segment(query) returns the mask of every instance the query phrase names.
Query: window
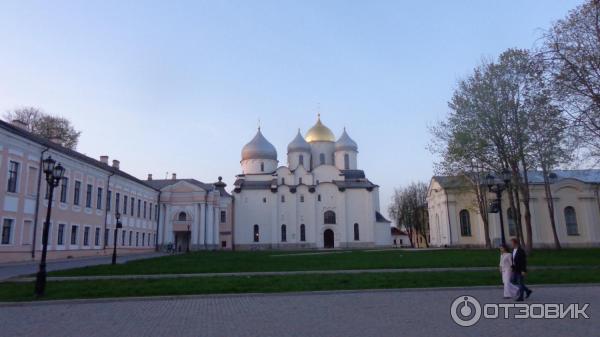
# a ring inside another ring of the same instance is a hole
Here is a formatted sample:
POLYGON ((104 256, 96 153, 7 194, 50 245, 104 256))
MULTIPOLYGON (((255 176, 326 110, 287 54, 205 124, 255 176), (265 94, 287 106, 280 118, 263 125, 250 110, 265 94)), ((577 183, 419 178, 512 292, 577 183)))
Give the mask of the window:
POLYGON ((253 227, 253 241, 255 242, 259 242, 259 227, 256 223, 253 227))
POLYGON ((57 245, 64 245, 64 230, 66 225, 64 224, 59 224, 58 229, 57 241, 57 245))
POLYGON ((226 221, 226 211, 220 211, 220 221, 221 223, 225 223, 226 221))
POLYGON ((102 209, 102 201, 103 189, 100 187, 98 187, 97 190, 97 201, 96 199, 97 205, 97 209, 102 209))
POLYGON ((75 245, 77 244, 77 240, 78 226, 74 225, 72 226, 71 227, 71 232, 70 243, 71 245, 75 245))
POLYGON ((127 231, 122 231, 122 241, 121 245, 124 246, 125 246, 126 232, 127 231))
POLYGON ((334 211, 329 210, 324 213, 324 224, 336 224, 336 216, 334 211))
POLYGON ((360 240, 359 229, 359 225, 360 224, 356 223, 354 225, 354 241, 358 241, 360 240))
POLYGON ((264 172, 264 162, 261 162, 260 167, 261 172, 264 172))
POLYGON ((158 211, 159 213, 158 205, 155 205, 155 219, 159 220, 158 219, 158 211))
POLYGON ((344 167, 347 171, 350 167, 349 160, 349 154, 345 153, 344 156, 344 167))
POLYGON ((137 201, 137 216, 138 218, 141 217, 141 201, 139 198, 137 201))
POLYGON ((107 192, 107 200, 106 209, 107 211, 111 211, 112 197, 112 192, 113 191, 109 190, 107 192))
POLYGON ((281 195, 281 202, 284 203, 285 201, 285 196, 283 195, 281 195))
POLYGON ((73 200, 73 204, 75 205, 79 205, 80 203, 81 181, 76 181, 75 183, 73 200))
POLYGON ((28 173, 27 194, 30 196, 35 196, 37 193, 37 184, 38 172, 36 167, 29 167, 28 169, 28 173))
POLYGON ((136 248, 139 244, 139 232, 136 232, 136 244, 135 242, 136 248))
POLYGON ((145 233, 142 233, 142 245, 144 245, 145 241, 146 243, 145 238, 146 238, 145 233))
POLYGON ((109 244, 109 236, 110 230, 107 228, 105 228, 104 235, 104 244, 105 246, 109 244))
POLYGON ((32 243, 32 221, 30 220, 26 220, 24 221, 23 236, 22 243, 26 245, 32 243))
POLYGON ((575 208, 571 206, 569 206, 564 209, 564 213, 565 221, 567 232, 568 235, 578 235, 578 227, 575 208))
POLYGON ((115 210, 118 214, 121 207, 121 193, 117 192, 116 194, 115 192, 115 210))
POLYGON ((516 218, 514 212, 512 208, 508 208, 507 211, 508 228, 510 237, 511 236, 515 236, 517 235, 517 231, 516 218))
POLYGON ((10 161, 9 164, 9 171, 8 178, 7 191, 12 193, 16 193, 17 191, 18 180, 19 168, 20 164, 19 163, 14 161, 10 161))
POLYGON ((88 246, 89 244, 89 237, 90 227, 85 227, 84 229, 84 233, 83 244, 84 246, 88 246))
POLYGON ((304 201, 304 195, 300 195, 300 202, 303 203, 304 201))
POLYGON ((459 212, 459 214, 461 233, 462 236, 471 236, 471 231, 470 216, 468 211, 464 209, 459 212))
POLYGON ((128 196, 124 195, 123 198, 123 214, 125 215, 127 214, 128 200, 128 196))
POLYGON ((306 236, 305 225, 303 224, 301 224, 300 229, 300 240, 301 242, 305 242, 306 240, 306 236))
POLYGON ((133 231, 130 231, 129 234, 129 240, 128 245, 131 246, 132 246, 132 243, 133 231))
POLYGON ((266 203, 267 202, 267 198, 265 197, 263 197, 263 203, 266 203))
POLYGON ((131 198, 130 203, 130 215, 133 217, 135 214, 135 200, 132 196, 131 198))
POLYGON ((86 193, 86 206, 87 208, 91 208, 92 202, 92 188, 93 188, 91 184, 87 184, 86 193))
POLYGON ((304 165, 304 157, 301 153, 301 155, 299 155, 299 165, 304 165))
POLYGON ((321 196, 322 195, 318 194, 317 198, 320 203, 321 200, 321 196))
POLYGON ((94 240, 95 246, 100 246, 100 228, 98 227, 96 227, 95 231, 95 235, 94 240))
POLYGON ((143 206, 143 218, 145 219, 147 216, 147 201, 144 201, 143 206))
POLYGON ((1 238, 0 244, 7 245, 11 243, 11 235, 13 227, 14 220, 12 219, 3 219, 1 238))
POLYGON ((299 184, 300 184, 304 183, 302 181, 302 179, 300 176, 299 180, 299 184))
POLYGON ((151 202, 149 205, 149 219, 152 220, 152 215, 153 205, 151 202))
POLYGON ((281 184, 284 185, 285 185, 285 178, 282 178, 281 180, 281 184))
POLYGON ((325 154, 321 153, 319 156, 319 159, 320 165, 324 165, 325 163, 325 154))
POLYGON ((60 203, 65 203, 67 202, 68 188, 68 179, 67 177, 63 177, 61 180, 60 203))
POLYGON ((286 226, 284 223, 281 227, 281 242, 286 242, 287 240, 286 226))
POLYGON ((178 215, 178 220, 181 221, 185 221, 187 220, 187 216, 185 212, 180 212, 178 215))
POLYGON ((227 246, 227 241, 221 241, 221 246, 222 248, 226 248, 227 246))

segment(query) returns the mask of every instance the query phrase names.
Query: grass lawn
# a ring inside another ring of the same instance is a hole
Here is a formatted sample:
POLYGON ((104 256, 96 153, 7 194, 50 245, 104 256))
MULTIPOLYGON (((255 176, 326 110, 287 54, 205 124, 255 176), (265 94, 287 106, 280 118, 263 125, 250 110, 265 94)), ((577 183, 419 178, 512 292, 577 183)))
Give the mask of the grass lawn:
MULTIPOLYGON (((144 280, 112 280, 48 282, 45 299, 66 299, 141 296, 239 293, 261 292, 265 293, 298 291, 343 290, 398 288, 500 285, 500 273, 491 271, 479 272, 431 272, 347 274, 270 276, 183 278, 144 280)), ((530 273, 528 284, 593 283, 600 282, 600 274, 597 270, 585 269, 576 269, 572 270, 541 270, 530 273)), ((8 283, 0 283, 0 301, 26 301, 33 300, 34 283, 8 283)), ((498 288, 498 297, 502 291, 498 288)))
MULTIPOLYGON (((416 251, 396 250, 374 251, 363 250, 345 251, 309 251, 297 252, 275 251, 254 251, 232 252, 223 251, 207 252, 199 252, 134 261, 119 265, 102 265, 52 272, 51 276, 117 275, 134 274, 165 274, 188 273, 228 272, 281 271, 316 270, 371 269, 445 267, 467 267, 498 266, 499 254, 497 250, 463 249, 448 249, 446 250, 416 251)), ((535 250, 529 260, 529 264, 538 266, 561 265, 600 265, 600 248, 588 248, 590 249, 535 250)))

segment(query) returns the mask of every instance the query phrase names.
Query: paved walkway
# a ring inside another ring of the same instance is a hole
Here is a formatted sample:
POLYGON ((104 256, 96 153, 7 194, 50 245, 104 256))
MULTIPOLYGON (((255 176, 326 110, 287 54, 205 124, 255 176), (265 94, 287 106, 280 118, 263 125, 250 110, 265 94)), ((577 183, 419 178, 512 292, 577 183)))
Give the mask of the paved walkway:
MULTIPOLYGON (((51 260, 47 262, 47 271, 52 271, 76 268, 95 265, 108 264, 112 262, 112 256, 91 257, 56 260, 51 260)), ((38 271, 39 261, 33 262, 0 264, 0 281, 21 276, 34 274, 38 271)), ((135 260, 151 258, 165 255, 164 253, 152 252, 154 253, 134 254, 118 256, 117 263, 123 263, 135 260)))
MULTIPOLYGON (((499 269, 496 267, 455 267, 449 268, 446 267, 442 268, 408 268, 386 269, 367 269, 345 270, 317 270, 295 271, 252 272, 232 272, 210 273, 165 274, 131 275, 109 275, 87 276, 64 276, 48 277, 47 281, 69 281, 112 280, 145 279, 191 278, 196 277, 236 276, 269 276, 292 275, 314 275, 337 274, 387 273, 398 273, 405 272, 409 273, 416 272, 458 272, 495 271, 499 269)), ((540 269, 551 270, 588 269, 598 269, 600 266, 532 266, 528 268, 535 271, 540 269)), ((36 279, 33 277, 21 277, 4 280, 10 282, 30 282, 36 279)))
POLYGON ((482 303, 515 303, 502 299, 502 290, 498 287, 476 287, 465 289, 401 290, 306 293, 260 295, 201 296, 170 298, 82 301, 63 301, 0 305, 0 325, 3 337, 20 336, 67 337, 72 336, 107 337, 126 336, 222 336, 301 337, 320 336, 368 337, 373 336, 502 336, 597 336, 600 329, 600 285, 584 286, 536 286, 530 302, 545 303, 590 303, 587 313, 591 319, 572 319, 552 320, 482 319, 473 327, 459 327, 450 317, 450 305, 458 296, 471 295, 482 303))

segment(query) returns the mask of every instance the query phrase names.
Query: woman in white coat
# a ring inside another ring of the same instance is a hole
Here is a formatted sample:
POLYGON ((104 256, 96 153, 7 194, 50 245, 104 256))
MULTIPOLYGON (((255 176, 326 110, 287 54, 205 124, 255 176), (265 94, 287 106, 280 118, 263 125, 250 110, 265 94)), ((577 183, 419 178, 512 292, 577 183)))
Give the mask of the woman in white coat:
POLYGON ((500 254, 500 261, 499 265, 503 283, 504 285, 504 299, 512 298, 516 296, 519 288, 511 282, 512 276, 512 255, 505 244, 500 247, 501 256, 500 254))

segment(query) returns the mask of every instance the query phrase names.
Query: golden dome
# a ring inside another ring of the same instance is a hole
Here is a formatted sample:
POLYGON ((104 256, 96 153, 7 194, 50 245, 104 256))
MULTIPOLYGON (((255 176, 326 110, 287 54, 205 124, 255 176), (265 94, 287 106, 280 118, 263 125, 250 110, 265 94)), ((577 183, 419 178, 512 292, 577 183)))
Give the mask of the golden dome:
POLYGON ((333 133, 329 128, 322 124, 320 119, 320 115, 318 115, 318 119, 316 124, 311 128, 308 131, 305 137, 306 141, 310 143, 318 141, 328 141, 335 142, 335 137, 333 133))

